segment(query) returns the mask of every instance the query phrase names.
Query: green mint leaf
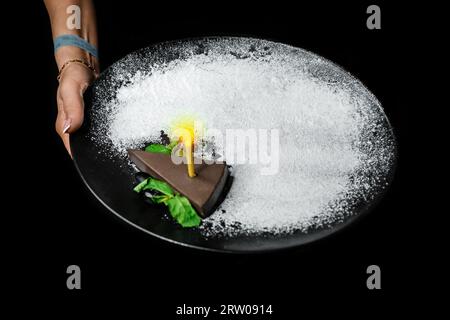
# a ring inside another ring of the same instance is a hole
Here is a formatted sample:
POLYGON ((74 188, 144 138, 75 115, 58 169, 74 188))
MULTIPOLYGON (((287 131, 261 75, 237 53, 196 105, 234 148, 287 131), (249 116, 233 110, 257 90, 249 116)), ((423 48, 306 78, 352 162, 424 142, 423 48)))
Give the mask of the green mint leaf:
POLYGON ((186 197, 176 194, 173 198, 169 199, 166 203, 172 216, 181 226, 186 227, 195 227, 200 225, 201 219, 186 197))
POLYGON ((175 194, 174 190, 165 182, 156 179, 150 178, 149 178, 147 184, 141 189, 144 190, 148 190, 146 189, 154 190, 158 191, 166 195, 170 196, 174 196, 175 194))
POLYGON ((185 210, 181 202, 178 197, 173 197, 166 202, 166 204, 168 207, 172 217, 178 222, 181 224, 180 220, 181 220, 185 210))
POLYGON ((164 203, 168 208, 171 215, 182 227, 195 227, 200 225, 201 219, 187 198, 177 193, 165 182, 150 177, 139 183, 133 190, 139 193, 145 190, 155 190, 161 193, 161 195, 156 195, 150 198, 156 204, 164 203))
POLYGON ((147 179, 141 182, 136 186, 133 189, 135 192, 140 193, 148 183, 148 181, 150 178, 147 179))
POLYGON ((170 196, 174 196, 175 194, 174 190, 166 183, 162 181, 150 177, 145 180, 141 182, 136 186, 135 186, 133 190, 138 193, 145 190, 155 190, 165 195, 170 196))
POLYGON ((173 197, 172 196, 164 195, 160 195, 156 196, 153 196, 151 199, 153 202, 158 204, 162 203, 166 204, 168 200, 169 200, 173 197))
POLYGON ((184 220, 182 224, 185 227, 190 227, 199 226, 201 222, 201 218, 200 217, 192 206, 188 198, 178 195, 175 197, 178 197, 182 203, 185 209, 185 215, 184 220))
POLYGON ((171 154, 172 148, 170 148, 167 146, 160 144, 151 144, 145 148, 145 152, 156 153, 171 154))

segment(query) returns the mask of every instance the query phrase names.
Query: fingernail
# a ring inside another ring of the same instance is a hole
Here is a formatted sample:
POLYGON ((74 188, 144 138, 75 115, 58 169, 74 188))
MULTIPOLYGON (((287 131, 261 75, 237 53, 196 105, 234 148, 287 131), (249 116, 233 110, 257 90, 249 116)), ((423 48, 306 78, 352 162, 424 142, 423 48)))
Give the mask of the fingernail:
POLYGON ((64 121, 63 128, 63 133, 65 134, 70 127, 71 125, 71 119, 67 119, 64 121))

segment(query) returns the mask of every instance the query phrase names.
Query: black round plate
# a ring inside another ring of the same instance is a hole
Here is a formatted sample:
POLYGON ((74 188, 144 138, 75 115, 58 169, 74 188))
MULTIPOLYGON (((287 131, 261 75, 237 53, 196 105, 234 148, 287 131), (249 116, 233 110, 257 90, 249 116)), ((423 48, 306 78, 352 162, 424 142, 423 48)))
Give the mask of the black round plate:
MULTIPOLYGON (((91 136, 94 109, 102 106, 97 92, 101 91, 101 99, 114 99, 117 88, 124 83, 138 71, 147 70, 153 63, 169 62, 182 56, 184 51, 177 48, 189 46, 193 48, 190 53, 203 53, 210 43, 237 40, 232 37, 215 37, 213 38, 190 39, 160 43, 137 51, 125 57, 103 72, 99 78, 85 93, 85 121, 81 129, 71 136, 71 147, 75 164, 83 180, 98 200, 113 213, 136 228, 156 237, 181 245, 199 249, 227 252, 254 252, 267 251, 292 247, 308 243, 332 234, 353 222, 371 209, 382 196, 386 188, 382 188, 376 193, 371 201, 358 203, 355 207, 355 212, 344 219, 321 228, 312 230, 307 233, 299 232, 283 235, 259 234, 261 235, 206 238, 197 229, 184 229, 166 217, 164 206, 151 206, 143 201, 141 197, 131 190, 135 183, 134 172, 125 159, 102 152, 91 136), (118 69, 126 70, 128 76, 111 81, 118 69)), ((385 179, 389 184, 391 180, 395 165, 395 160, 385 179)), ((383 114, 383 120, 389 134, 394 138, 388 121, 383 114)), ((249 43, 253 41, 258 42, 262 40, 245 38, 249 43)), ((347 77, 351 77, 347 72, 343 71, 347 77)))

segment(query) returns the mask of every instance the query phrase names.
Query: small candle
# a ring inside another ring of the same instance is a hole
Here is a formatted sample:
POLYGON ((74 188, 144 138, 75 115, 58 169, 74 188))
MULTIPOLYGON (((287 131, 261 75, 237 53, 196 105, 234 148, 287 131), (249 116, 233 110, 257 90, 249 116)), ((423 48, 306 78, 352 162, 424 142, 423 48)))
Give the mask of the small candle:
POLYGON ((186 160, 188 176, 192 178, 196 176, 194 164, 194 144, 195 138, 194 134, 195 130, 193 118, 189 117, 184 117, 179 119, 175 122, 173 126, 174 130, 173 131, 174 135, 179 136, 179 141, 183 143, 184 148, 183 149, 183 155, 186 160))
POLYGON ((185 143, 187 142, 184 143, 185 149, 185 154, 187 162, 188 174, 191 178, 196 176, 194 164, 193 148, 193 144, 191 142, 185 143))

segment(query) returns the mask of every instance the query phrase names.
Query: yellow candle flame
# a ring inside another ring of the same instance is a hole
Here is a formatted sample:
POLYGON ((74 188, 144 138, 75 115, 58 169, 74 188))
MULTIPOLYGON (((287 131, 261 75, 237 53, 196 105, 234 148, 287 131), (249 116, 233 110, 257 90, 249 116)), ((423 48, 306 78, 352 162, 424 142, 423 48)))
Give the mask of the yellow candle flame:
POLYGON ((183 116, 178 118, 172 123, 171 128, 171 136, 182 141, 185 144, 193 144, 195 140, 195 133, 196 125, 198 126, 199 121, 194 118, 195 117, 189 116, 183 116))
POLYGON ((184 144, 184 153, 186 157, 187 166, 188 172, 189 177, 195 177, 196 175, 194 165, 194 160, 193 151, 195 140, 196 129, 202 128, 202 125, 200 121, 191 116, 183 116, 178 118, 172 123, 171 128, 171 138, 176 139, 184 144))

